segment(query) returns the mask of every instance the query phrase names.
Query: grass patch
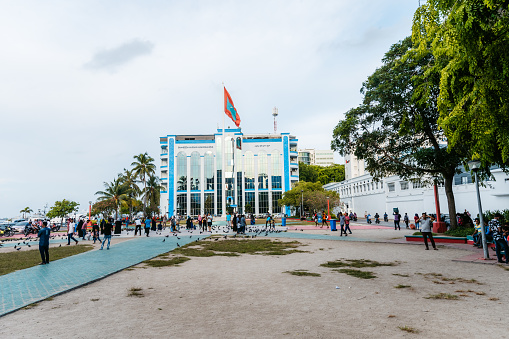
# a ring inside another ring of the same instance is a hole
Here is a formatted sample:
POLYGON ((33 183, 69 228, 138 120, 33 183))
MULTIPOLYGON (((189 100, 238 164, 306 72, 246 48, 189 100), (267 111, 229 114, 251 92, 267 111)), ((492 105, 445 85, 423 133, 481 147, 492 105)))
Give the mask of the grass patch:
MULTIPOLYGON (((417 231, 415 232, 411 235, 418 236, 422 236, 422 235, 421 231, 417 231)), ((432 235, 435 236, 437 235, 437 233, 433 233, 432 231, 432 235)), ((472 232, 473 234, 473 231, 472 232)))
POLYGON ((402 274, 394 273, 391 275, 402 277, 409 277, 409 275, 407 274, 402 274))
POLYGON ((361 268, 368 267, 391 266, 395 266, 397 263, 382 263, 374 261, 367 259, 345 259, 344 261, 340 260, 333 261, 329 261, 324 264, 322 264, 319 266, 331 268, 348 267, 361 268))
POLYGON ((474 228, 460 228, 460 227, 453 230, 449 230, 444 233, 444 234, 448 236, 459 237, 465 237, 474 233, 474 228))
POLYGON ((129 289, 127 296, 130 297, 144 297, 143 293, 141 292, 142 290, 142 288, 131 287, 133 288, 129 289))
MULTIPOLYGON (((38 249, 25 250, 25 248, 21 249, 23 250, 5 253, 0 253, 0 275, 3 275, 38 265, 41 261, 40 253, 38 249)), ((53 247, 49 248, 50 261, 53 261, 88 251, 93 249, 93 245, 75 245, 71 246, 53 247)))
POLYGON ((439 273, 427 273, 423 275, 425 276, 423 277, 430 279, 439 279, 437 280, 433 280, 433 283, 438 284, 443 284, 443 282, 450 282, 448 283, 453 284, 456 282, 464 283, 468 283, 482 285, 484 284, 480 282, 475 279, 470 279, 460 278, 462 277, 456 278, 446 277, 439 273))
POLYGON ((222 256, 237 256, 240 254, 251 254, 274 255, 285 255, 293 253, 304 253, 305 251, 295 249, 303 244, 297 241, 284 242, 279 240, 263 239, 250 240, 238 239, 227 239, 229 240, 213 241, 202 241, 189 244, 174 250, 173 253, 180 254, 187 256, 201 257, 222 256))
POLYGON ((401 289, 405 288, 409 288, 412 286, 408 285, 405 285, 399 284, 393 287, 396 288, 401 289))
POLYGON ((424 298, 427 299, 437 299, 454 300, 458 300, 458 296, 456 295, 445 293, 440 293, 438 294, 430 295, 427 297, 424 298))
POLYGON ((33 303, 28 305, 22 308, 25 309, 27 310, 38 306, 40 304, 37 302, 35 303, 33 303))
POLYGON ((335 269, 332 271, 338 271, 336 272, 344 273, 348 275, 362 279, 371 279, 376 278, 376 277, 373 272, 368 271, 364 271, 353 269, 335 269))
POLYGON ((488 299, 491 301, 497 301, 500 299, 496 297, 492 297, 488 299))
POLYGON ((45 301, 50 301, 54 300, 54 297, 51 296, 47 298, 46 297, 45 301))
POLYGON ((296 270, 292 271, 286 271, 282 273, 286 273, 297 276, 308 276, 319 277, 322 275, 318 273, 316 273, 308 272, 304 270, 296 270))
POLYGON ((124 269, 126 271, 132 271, 135 269, 133 268, 129 267, 124 269))
POLYGON ((502 268, 507 271, 509 271, 509 266, 505 266, 500 264, 498 266, 502 268))
POLYGON ((167 260, 155 259, 148 260, 143 263, 147 264, 148 266, 155 267, 160 267, 175 266, 179 266, 179 264, 183 263, 191 259, 187 257, 178 256, 167 260))
POLYGON ((416 329, 412 327, 406 326, 399 326, 398 328, 403 331, 410 333, 418 333, 420 332, 416 329))

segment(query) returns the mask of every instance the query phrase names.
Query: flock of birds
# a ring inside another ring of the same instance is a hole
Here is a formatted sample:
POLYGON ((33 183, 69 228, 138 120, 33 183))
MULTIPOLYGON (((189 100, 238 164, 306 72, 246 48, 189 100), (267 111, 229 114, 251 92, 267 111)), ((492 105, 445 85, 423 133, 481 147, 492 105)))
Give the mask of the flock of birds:
MULTIPOLYGON (((234 235, 230 237, 235 239, 238 235, 242 235, 245 238, 255 238, 262 235, 267 236, 271 233, 275 233, 286 232, 283 230, 267 229, 259 226, 255 227, 246 227, 247 233, 255 233, 253 234, 240 234, 233 231, 231 227, 223 227, 223 231, 220 226, 212 226, 211 231, 191 230, 188 233, 191 239, 194 231, 198 231, 196 235, 204 235, 219 234, 219 232, 224 233, 223 239, 228 239, 228 233, 233 232, 234 235)), ((4 243, 12 242, 16 243, 14 247, 15 250, 20 251, 24 246, 29 248, 32 246, 29 242, 38 242, 39 238, 37 237, 29 236, 25 238, 12 239, 14 238, 0 240, 0 248, 4 247, 4 243)), ((67 240, 67 234, 50 235, 50 240, 67 240)), ((174 232, 170 234, 180 240, 183 235, 179 233, 174 232)), ((170 236, 169 234, 164 236, 163 243, 170 236)), ((156 235, 162 235, 162 231, 156 231, 156 235)), ((215 242, 221 238, 213 238, 215 242)), ((129 235, 130 231, 128 229, 126 235, 129 235)), ((198 241, 205 238, 199 238, 195 240, 198 241)), ((179 243, 177 241, 177 247, 180 247, 179 243)), ((62 243, 58 246, 61 247, 62 243)))

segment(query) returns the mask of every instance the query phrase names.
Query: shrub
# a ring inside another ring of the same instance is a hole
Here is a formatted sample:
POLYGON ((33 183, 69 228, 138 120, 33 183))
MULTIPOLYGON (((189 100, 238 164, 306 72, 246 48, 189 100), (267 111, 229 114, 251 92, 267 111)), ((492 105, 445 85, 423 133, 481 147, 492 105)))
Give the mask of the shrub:
POLYGON ((456 228, 458 229, 450 230, 446 231, 444 234, 449 236, 460 237, 465 237, 474 233, 474 228, 456 228))

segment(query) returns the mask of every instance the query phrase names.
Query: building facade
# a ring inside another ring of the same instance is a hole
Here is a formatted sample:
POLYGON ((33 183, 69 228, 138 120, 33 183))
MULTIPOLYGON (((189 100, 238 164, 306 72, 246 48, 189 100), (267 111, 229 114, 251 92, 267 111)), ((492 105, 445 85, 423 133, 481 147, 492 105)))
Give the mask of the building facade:
POLYGON ((330 166, 330 165, 334 164, 334 154, 332 150, 322 150, 308 149, 298 150, 298 160, 308 165, 330 166))
MULTIPOLYGON (((326 190, 336 191, 340 196, 341 211, 355 212, 360 216, 378 213, 382 215, 386 212, 391 215, 394 208, 398 208, 401 214, 407 213, 410 217, 416 213, 421 214, 422 212, 435 213, 434 188, 427 186, 423 187, 419 181, 410 181, 404 180, 397 176, 386 177, 379 181, 375 181, 371 175, 364 170, 364 162, 347 155, 345 169, 346 179, 342 182, 323 185, 326 190)), ((480 188, 480 192, 483 210, 500 210, 507 209, 509 205, 509 178, 501 169, 492 169, 493 180, 484 181, 480 188)), ((463 171, 453 177, 453 190, 457 213, 462 213, 465 209, 473 215, 477 215, 478 209, 475 185, 472 181, 470 173, 463 171)), ((449 214, 448 203, 444 187, 439 184, 438 191, 441 214, 449 214)))
POLYGON ((252 213, 259 215, 270 213, 287 213, 289 209, 278 206, 278 200, 282 198, 283 193, 291 189, 293 183, 298 181, 299 176, 297 144, 298 140, 288 133, 274 134, 243 134, 240 128, 234 129, 218 129, 217 133, 208 135, 169 135, 160 138, 161 154, 161 171, 160 178, 164 189, 161 193, 160 208, 162 213, 170 217, 174 215, 191 216, 210 213, 216 216, 225 216, 228 206, 240 213, 252 213))

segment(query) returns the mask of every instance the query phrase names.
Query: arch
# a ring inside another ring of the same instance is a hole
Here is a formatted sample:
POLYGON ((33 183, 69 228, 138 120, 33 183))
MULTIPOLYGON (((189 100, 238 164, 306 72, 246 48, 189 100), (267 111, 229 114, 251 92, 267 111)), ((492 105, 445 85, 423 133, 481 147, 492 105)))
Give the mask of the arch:
POLYGON ((258 153, 258 188, 261 189, 267 189, 268 187, 268 157, 266 152, 262 151, 258 153))
POLYGON ((204 159, 204 169, 205 185, 205 189, 208 190, 213 190, 214 188, 214 157, 212 152, 208 150, 205 154, 204 159))
POLYGON ((254 161, 254 156, 253 152, 249 151, 247 151, 244 156, 245 158, 245 189, 254 189, 255 178, 254 161))

